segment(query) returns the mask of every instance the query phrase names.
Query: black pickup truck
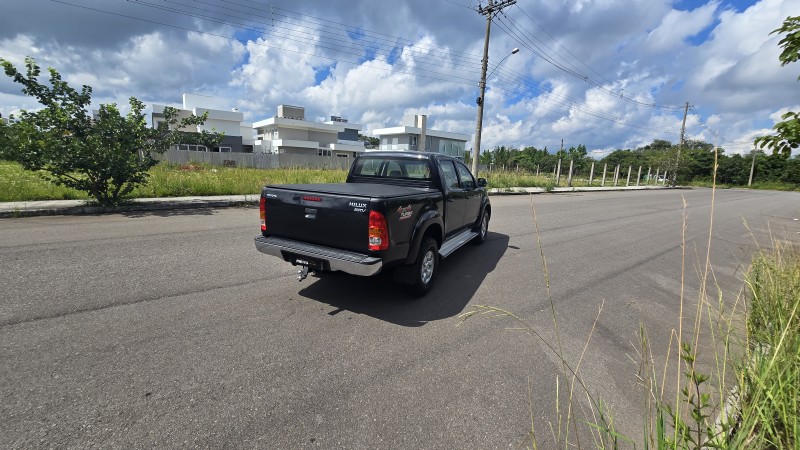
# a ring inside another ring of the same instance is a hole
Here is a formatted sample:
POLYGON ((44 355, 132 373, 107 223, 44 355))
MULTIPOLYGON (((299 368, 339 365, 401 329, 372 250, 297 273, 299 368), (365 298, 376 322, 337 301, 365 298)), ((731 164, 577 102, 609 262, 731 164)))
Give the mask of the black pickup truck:
POLYGON ((486 240, 491 208, 483 178, 475 179, 465 164, 456 158, 434 153, 400 152, 367 152, 355 158, 345 183, 280 185, 264 186, 260 200, 261 235, 255 238, 256 249, 266 254, 276 256, 299 267, 298 279, 303 280, 311 270, 319 275, 329 271, 339 271, 361 276, 371 276, 382 271, 393 270, 395 280, 409 285, 413 293, 422 296, 431 289, 437 273, 440 258, 446 257, 468 242, 482 243, 486 240))

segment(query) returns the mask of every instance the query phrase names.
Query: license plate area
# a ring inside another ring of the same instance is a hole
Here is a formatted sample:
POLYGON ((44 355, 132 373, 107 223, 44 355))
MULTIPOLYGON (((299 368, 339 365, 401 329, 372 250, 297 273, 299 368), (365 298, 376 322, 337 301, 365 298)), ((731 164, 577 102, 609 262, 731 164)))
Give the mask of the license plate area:
POLYGON ((324 271, 331 270, 328 261, 288 252, 284 252, 283 255, 285 260, 296 266, 302 266, 307 267, 311 270, 320 271, 324 271))

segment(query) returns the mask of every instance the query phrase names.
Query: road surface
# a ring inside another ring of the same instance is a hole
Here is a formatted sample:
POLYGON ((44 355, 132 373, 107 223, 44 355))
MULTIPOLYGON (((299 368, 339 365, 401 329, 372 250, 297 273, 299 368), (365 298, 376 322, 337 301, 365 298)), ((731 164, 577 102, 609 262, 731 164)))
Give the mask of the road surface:
MULTIPOLYGON (((568 386, 560 359, 547 346, 558 347, 551 311, 551 299, 556 314, 562 352, 570 367, 576 367, 590 391, 610 405, 620 431, 636 438, 641 433, 642 395, 637 379, 640 323, 646 326, 656 360, 662 362, 671 331, 677 328, 681 288, 682 247, 685 251, 685 297, 689 312, 696 306, 708 240, 711 193, 708 189, 494 197, 489 240, 484 246, 466 246, 444 261, 435 289, 424 299, 411 299, 387 277, 364 279, 341 275, 296 282, 294 267, 256 252, 252 239, 258 232, 258 211, 252 208, 150 212, 95 216, 0 219, 0 448, 103 447, 419 448, 515 448, 530 445, 531 410, 539 448, 551 448, 558 430, 557 391, 564 416, 568 386), (491 305, 520 315, 540 337, 516 330, 508 318, 477 317, 460 324, 459 315, 481 305, 491 305)), ((711 259, 714 279, 727 302, 734 303, 756 244, 769 247, 771 239, 797 241, 800 231, 800 193, 724 190, 716 192, 711 259)), ((582 420, 589 411, 585 393, 576 388, 573 412, 582 420)), ((577 437, 585 449, 594 447, 580 422, 577 437)))

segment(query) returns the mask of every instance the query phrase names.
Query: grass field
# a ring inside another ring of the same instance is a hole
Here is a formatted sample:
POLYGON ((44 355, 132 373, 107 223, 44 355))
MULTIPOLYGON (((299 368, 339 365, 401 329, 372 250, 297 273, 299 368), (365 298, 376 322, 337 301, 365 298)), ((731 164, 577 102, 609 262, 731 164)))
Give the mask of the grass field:
MULTIPOLYGON (((215 167, 205 164, 192 163, 184 165, 161 163, 151 169, 148 183, 135 189, 130 196, 142 198, 221 195, 256 194, 264 184, 329 183, 345 181, 346 171, 342 170, 293 168, 289 169, 259 169, 215 167)), ((85 193, 56 185, 36 173, 23 170, 18 163, 0 161, 0 201, 28 201, 41 200, 90 199, 85 193)), ((537 176, 523 172, 493 171, 479 174, 487 179, 490 188, 537 187, 548 189, 557 185, 553 176, 537 176)), ((588 180, 584 178, 574 178, 572 186, 588 186, 588 180)), ((562 175, 559 186, 567 186, 567 177, 562 175)), ((601 186, 601 178, 594 178, 592 186, 601 186)), ((607 177, 606 186, 613 186, 613 179, 607 177)), ((627 180, 619 180, 619 185, 624 186, 627 180)))
MULTIPOLYGON (((288 169, 258 169, 213 167, 206 164, 192 163, 184 165, 161 163, 151 169, 148 183, 135 189, 130 197, 138 198, 254 194, 260 191, 261 186, 269 184, 329 183, 345 181, 347 171, 341 170, 292 168, 288 169)), ((23 170, 18 163, 0 161, 0 202, 16 201, 90 199, 85 193, 56 185, 36 173, 23 170)), ((505 189, 515 187, 536 187, 550 189, 556 186, 556 180, 551 174, 536 176, 525 172, 505 171, 480 172, 488 182, 490 188, 505 189)), ((798 186, 776 183, 755 183, 753 189, 780 190, 798 190, 798 186)), ((588 179, 575 177, 571 185, 577 187, 589 186, 588 179)), ((591 186, 601 186, 602 176, 593 178, 591 186)), ((562 175, 558 186, 567 186, 567 176, 562 175)), ((613 176, 605 179, 605 186, 613 186, 613 176)), ((618 186, 625 186, 627 181, 624 177, 618 181, 618 186)), ((711 187, 710 183, 694 183, 699 187, 711 187)), ((629 185, 636 185, 635 178, 629 185)), ((718 184, 717 188, 729 188, 718 184)), ((639 185, 646 184, 643 179, 639 185)))
MULTIPOLYGON (((182 165, 161 163, 151 169, 148 183, 135 189, 131 196, 144 198, 218 195, 254 194, 259 192, 261 187, 266 184, 305 183, 322 183, 343 182, 347 176, 344 170, 299 169, 273 169, 267 170, 255 169, 214 167, 202 164, 194 164, 182 165)), ((85 199, 89 198, 85 193, 59 186, 47 181, 38 174, 23 170, 19 164, 10 162, 0 161, 0 201, 25 201, 42 200, 85 199)))

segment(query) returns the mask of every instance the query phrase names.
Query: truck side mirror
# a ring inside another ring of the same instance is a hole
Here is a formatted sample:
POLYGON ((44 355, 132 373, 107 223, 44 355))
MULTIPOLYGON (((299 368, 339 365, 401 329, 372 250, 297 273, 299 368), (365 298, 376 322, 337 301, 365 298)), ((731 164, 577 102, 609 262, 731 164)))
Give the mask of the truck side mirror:
POLYGON ((478 178, 477 181, 478 187, 486 187, 487 185, 488 184, 486 179, 484 178, 478 178))

